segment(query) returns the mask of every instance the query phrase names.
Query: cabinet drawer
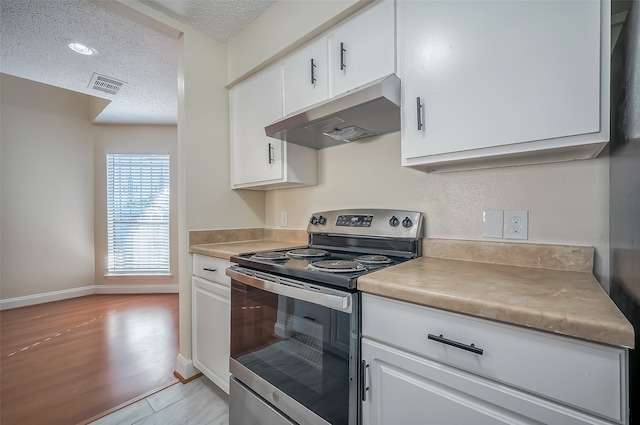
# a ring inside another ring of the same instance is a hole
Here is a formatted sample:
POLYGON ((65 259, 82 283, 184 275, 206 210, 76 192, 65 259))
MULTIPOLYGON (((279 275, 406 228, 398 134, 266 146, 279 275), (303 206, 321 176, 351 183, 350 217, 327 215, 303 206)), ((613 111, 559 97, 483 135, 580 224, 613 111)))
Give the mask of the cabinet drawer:
POLYGON ((232 263, 226 260, 199 254, 193 254, 193 275, 212 281, 224 284, 230 286, 230 278, 225 273, 225 269, 232 265, 232 263))
POLYGON ((590 343, 574 339, 489 321, 371 295, 363 293, 362 314, 363 336, 381 341, 417 354, 521 389, 547 398, 573 406, 616 421, 621 421, 626 407, 626 379, 624 373, 626 362, 626 350, 590 343), (444 338, 484 350, 479 354, 429 339, 428 335, 444 338))

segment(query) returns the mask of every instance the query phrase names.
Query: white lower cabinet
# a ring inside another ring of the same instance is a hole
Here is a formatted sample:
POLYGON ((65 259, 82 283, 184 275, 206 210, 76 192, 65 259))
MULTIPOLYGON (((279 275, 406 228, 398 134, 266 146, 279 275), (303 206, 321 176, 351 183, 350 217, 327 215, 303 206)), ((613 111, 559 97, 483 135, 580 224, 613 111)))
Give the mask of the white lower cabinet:
POLYGON ((625 349, 601 345, 475 318, 367 294, 363 294, 363 318, 362 358, 365 363, 365 399, 363 403, 363 425, 379 425, 397 423, 431 423, 441 425, 476 424, 628 424, 627 353, 625 349))
POLYGON ((192 282, 192 354, 194 366, 228 394, 229 391, 230 319, 230 282, 224 273, 226 268, 232 264, 225 260, 194 254, 194 262, 192 282))

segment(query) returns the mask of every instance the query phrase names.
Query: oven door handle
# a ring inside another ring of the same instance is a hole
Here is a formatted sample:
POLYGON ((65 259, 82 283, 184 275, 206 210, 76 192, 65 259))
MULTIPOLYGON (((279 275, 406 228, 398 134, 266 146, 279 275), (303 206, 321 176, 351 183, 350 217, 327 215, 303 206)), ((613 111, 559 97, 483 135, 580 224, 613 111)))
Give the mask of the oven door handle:
POLYGON ((338 292, 329 290, 322 292, 310 289, 299 288, 285 283, 280 283, 280 279, 274 276, 275 282, 262 279, 239 272, 231 268, 227 268, 226 273, 231 279, 250 286, 276 294, 285 296, 305 301, 347 313, 352 313, 352 294, 338 292))

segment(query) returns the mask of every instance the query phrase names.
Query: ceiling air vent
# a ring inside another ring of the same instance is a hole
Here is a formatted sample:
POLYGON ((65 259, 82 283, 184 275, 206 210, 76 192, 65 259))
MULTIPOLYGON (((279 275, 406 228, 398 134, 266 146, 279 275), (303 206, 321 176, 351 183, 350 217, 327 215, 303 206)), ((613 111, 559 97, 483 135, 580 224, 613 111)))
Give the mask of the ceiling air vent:
POLYGON ((113 78, 94 73, 90 82, 89 86, 96 90, 102 91, 106 93, 112 94, 116 95, 122 86, 125 82, 117 80, 113 78))

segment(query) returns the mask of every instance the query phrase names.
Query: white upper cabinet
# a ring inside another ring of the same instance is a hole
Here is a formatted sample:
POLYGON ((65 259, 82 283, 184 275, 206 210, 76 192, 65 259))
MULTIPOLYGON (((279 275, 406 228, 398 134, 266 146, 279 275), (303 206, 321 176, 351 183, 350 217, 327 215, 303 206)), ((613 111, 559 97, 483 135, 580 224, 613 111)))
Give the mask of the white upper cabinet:
POLYGON ((395 6, 393 0, 383 0, 366 8, 317 39, 283 59, 284 79, 284 112, 288 115, 322 101, 336 96, 385 76, 396 72, 395 27, 395 6))
POLYGON ((402 81, 402 165, 418 167, 427 171, 482 168, 494 166, 590 158, 598 154, 609 138, 609 87, 610 3, 606 1, 561 1, 526 0, 522 1, 399 1, 397 13, 399 74, 402 81))
POLYGON ((328 98, 329 85, 328 76, 328 58, 326 38, 322 37, 289 56, 283 61, 285 87, 284 98, 285 115, 321 101, 328 98))
POLYGON ((371 6, 336 28, 327 35, 329 50, 329 58, 330 98, 389 74, 395 73, 395 5, 393 0, 383 0, 371 6))
POLYGON ((270 189, 317 184, 317 151, 308 148, 290 144, 266 136, 264 127, 283 116, 283 66, 279 65, 269 70, 233 87, 230 92, 231 150, 231 160, 232 188, 270 189))

